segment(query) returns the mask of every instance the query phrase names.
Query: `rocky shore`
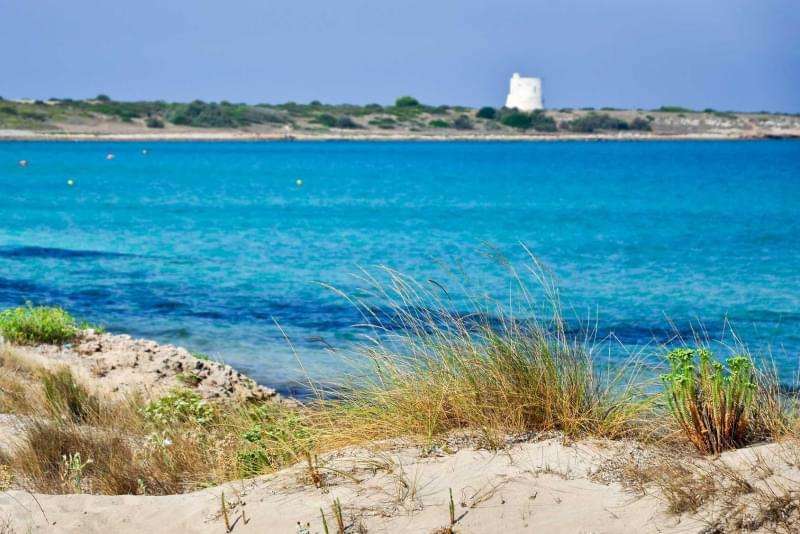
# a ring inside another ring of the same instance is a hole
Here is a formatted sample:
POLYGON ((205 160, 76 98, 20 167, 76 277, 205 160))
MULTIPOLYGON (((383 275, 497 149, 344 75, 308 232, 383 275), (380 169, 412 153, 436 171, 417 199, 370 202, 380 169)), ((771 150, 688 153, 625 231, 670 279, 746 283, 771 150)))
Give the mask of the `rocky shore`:
POLYGON ((52 345, 41 345, 30 347, 15 347, 15 353, 20 357, 36 365, 51 369, 61 366, 68 366, 73 374, 89 386, 103 393, 124 395, 135 393, 142 393, 149 397, 157 397, 178 386, 191 388, 205 399, 259 400, 285 401, 273 389, 263 386, 226 364, 199 357, 180 347, 169 345, 161 345, 153 341, 133 338, 128 335, 116 335, 88 329, 81 332, 75 343, 62 346, 52 345))

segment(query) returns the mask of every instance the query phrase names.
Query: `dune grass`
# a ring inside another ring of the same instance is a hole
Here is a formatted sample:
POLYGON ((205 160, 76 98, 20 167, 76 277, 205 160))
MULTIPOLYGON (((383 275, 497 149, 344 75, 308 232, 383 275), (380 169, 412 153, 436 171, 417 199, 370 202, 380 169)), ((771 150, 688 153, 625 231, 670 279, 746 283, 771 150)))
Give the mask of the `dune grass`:
POLYGON ((37 306, 27 305, 0 311, 0 335, 9 342, 22 345, 49 344, 63 344, 73 341, 79 333, 79 326, 74 317, 60 307, 37 306))

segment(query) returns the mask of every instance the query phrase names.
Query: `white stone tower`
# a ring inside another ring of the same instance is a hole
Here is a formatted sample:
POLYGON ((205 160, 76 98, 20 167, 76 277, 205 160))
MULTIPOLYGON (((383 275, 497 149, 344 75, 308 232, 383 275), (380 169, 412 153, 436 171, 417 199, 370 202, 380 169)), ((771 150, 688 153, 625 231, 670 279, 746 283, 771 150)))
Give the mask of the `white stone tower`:
POLYGON ((510 81, 510 90, 507 97, 505 106, 508 108, 515 108, 527 112, 539 109, 543 109, 542 96, 542 83, 540 78, 526 77, 521 77, 518 73, 514 73, 510 81))

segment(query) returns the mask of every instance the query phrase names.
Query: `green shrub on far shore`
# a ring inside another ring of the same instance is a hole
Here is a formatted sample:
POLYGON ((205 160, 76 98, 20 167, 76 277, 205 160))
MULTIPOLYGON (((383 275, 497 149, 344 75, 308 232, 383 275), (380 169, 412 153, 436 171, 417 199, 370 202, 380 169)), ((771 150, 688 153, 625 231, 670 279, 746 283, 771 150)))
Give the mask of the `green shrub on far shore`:
POLYGON ((396 107, 415 107, 420 105, 419 101, 413 97, 409 96, 402 96, 397 98, 395 104, 396 107))
POLYGON ((462 114, 457 117, 453 122, 453 128, 460 130, 469 130, 473 128, 472 122, 467 115, 462 114))
POLYGON ((554 119, 546 114, 543 110, 536 110, 531 113, 531 125, 534 130, 542 132, 554 132, 558 129, 554 119))
POLYGON ((355 129, 363 127, 354 121, 351 117, 344 115, 338 117, 327 113, 323 113, 316 116, 313 121, 330 128, 355 129))
POLYGON ((690 113, 695 112, 691 109, 680 106, 668 105, 670 106, 662 106, 655 111, 673 113, 690 113))
POLYGON ((630 129, 630 125, 626 121, 616 118, 604 113, 599 113, 591 112, 583 116, 567 122, 562 123, 562 127, 573 132, 584 133, 590 133, 601 130, 626 130, 630 129))
POLYGON ((749 415, 752 408, 756 389, 754 364, 747 356, 733 356, 727 360, 727 367, 718 361, 709 350, 681 348, 671 351, 667 356, 671 370, 662 377, 670 413, 687 437, 700 452, 717 454, 725 450, 747 445, 753 431, 749 415))
POLYGON ((156 117, 150 117, 146 119, 146 126, 149 128, 164 128, 164 124, 162 120, 156 117))
POLYGON ((501 113, 500 120, 505 125, 520 129, 528 129, 532 128, 537 131, 546 132, 553 132, 557 130, 557 126, 554 119, 546 114, 543 110, 536 110, 530 113, 525 113, 514 109, 512 110, 505 110, 501 113))
POLYGON ((446 121, 440 119, 436 119, 431 121, 427 124, 431 127, 436 128, 446 128, 450 127, 450 124, 446 121))
POLYGON ((79 333, 79 326, 76 320, 66 311, 59 307, 36 306, 28 305, 5 310, 0 313, 0 335, 9 342, 22 345, 49 344, 63 344, 73 341, 79 333))
POLYGON ((531 117, 527 114, 514 110, 510 112, 503 114, 501 118, 501 123, 507 126, 520 129, 526 129, 531 127, 531 117))
POLYGON ((476 118, 491 119, 495 119, 497 112, 493 107, 487 106, 480 108, 476 114, 476 118))

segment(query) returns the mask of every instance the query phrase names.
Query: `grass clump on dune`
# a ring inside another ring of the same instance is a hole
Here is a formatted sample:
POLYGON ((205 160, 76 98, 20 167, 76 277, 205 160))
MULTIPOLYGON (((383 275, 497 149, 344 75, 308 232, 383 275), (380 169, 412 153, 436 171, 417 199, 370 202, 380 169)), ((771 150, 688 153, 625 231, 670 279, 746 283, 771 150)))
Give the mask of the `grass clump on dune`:
POLYGON ((77 382, 68 368, 61 368, 54 371, 44 370, 40 371, 40 378, 48 412, 53 416, 68 419, 78 423, 90 421, 97 413, 99 409, 99 400, 87 391, 85 387, 77 382))
POLYGON ((394 272, 390 272, 389 290, 382 288, 383 294, 392 305, 390 327, 385 319, 365 313, 376 333, 362 350, 372 363, 371 373, 327 406, 337 414, 336 426, 350 423, 354 434, 371 436, 410 435, 431 439, 438 434, 460 429, 478 430, 493 441, 499 436, 511 433, 559 431, 571 436, 592 435, 614 437, 625 435, 630 430, 630 423, 644 411, 645 404, 634 387, 622 380, 623 372, 602 380, 595 370, 590 348, 580 341, 570 339, 556 306, 550 321, 542 322, 532 317, 516 319, 496 308, 490 309, 477 305, 475 311, 462 314, 452 313, 434 293, 444 289, 437 286, 431 291, 394 272))
POLYGON ((66 311, 59 307, 36 306, 28 305, 4 310, 0 314, 0 335, 9 342, 22 345, 49 344, 63 344, 73 341, 79 333, 79 326, 76 320, 66 311))

